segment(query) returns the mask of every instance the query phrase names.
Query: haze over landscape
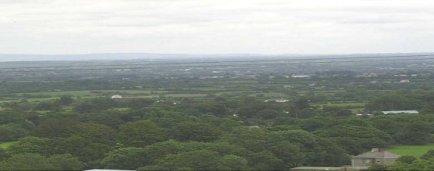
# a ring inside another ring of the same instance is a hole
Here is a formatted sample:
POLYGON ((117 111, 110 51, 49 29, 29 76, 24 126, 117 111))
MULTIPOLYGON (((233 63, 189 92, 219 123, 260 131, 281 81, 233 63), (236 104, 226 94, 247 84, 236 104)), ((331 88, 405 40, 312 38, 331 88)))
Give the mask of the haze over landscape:
POLYGON ((242 171, 270 170, 285 171, 392 171, 434 170, 434 0, 0 0, 0 171, 15 170, 153 171, 157 170, 242 171))

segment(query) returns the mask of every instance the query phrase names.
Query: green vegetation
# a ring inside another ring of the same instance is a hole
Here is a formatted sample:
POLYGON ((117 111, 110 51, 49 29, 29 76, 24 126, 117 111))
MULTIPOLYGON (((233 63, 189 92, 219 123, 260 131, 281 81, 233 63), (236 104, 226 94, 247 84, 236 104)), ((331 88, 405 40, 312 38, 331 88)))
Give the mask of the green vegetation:
POLYGON ((429 150, 434 147, 434 86, 434 73, 432 69, 433 61, 423 61, 415 67, 407 61, 375 63, 364 61, 357 65, 332 59, 328 63, 323 60, 301 61, 278 60, 274 61, 234 62, 223 61, 215 63, 200 62, 184 63, 177 61, 169 63, 138 61, 102 61, 82 63, 66 62, 41 64, 37 69, 20 63, 21 67, 12 69, 0 63, 0 142, 0 170, 77 170, 103 168, 110 169, 165 170, 285 170, 300 166, 339 166, 351 164, 349 156, 359 154, 376 147, 382 147, 404 156, 391 168, 377 167, 383 169, 431 168, 433 154, 429 150), (419 110, 420 114, 383 115, 381 110, 419 110), (400 79, 412 79, 411 83, 400 83, 400 79), (304 78, 292 77, 297 74, 310 75, 304 78), (112 95, 121 95, 122 98, 111 99, 112 95), (370 115, 358 116, 359 113, 370 115))
POLYGON ((17 142, 3 142, 1 143, 0 144, 0 148, 6 149, 12 145, 16 143, 17 142))
POLYGON ((424 145, 409 145, 393 146, 387 150, 393 153, 398 154, 402 156, 410 156, 419 157, 431 150, 434 150, 434 144, 428 144, 424 145))

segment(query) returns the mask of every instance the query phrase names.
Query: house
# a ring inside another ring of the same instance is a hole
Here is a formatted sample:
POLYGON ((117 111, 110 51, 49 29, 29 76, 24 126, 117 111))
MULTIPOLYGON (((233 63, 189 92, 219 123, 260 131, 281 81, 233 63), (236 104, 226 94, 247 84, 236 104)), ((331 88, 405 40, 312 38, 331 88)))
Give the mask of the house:
POLYGON ((386 115, 391 114, 418 114, 420 113, 416 110, 399 110, 395 111, 382 111, 382 113, 386 115))
POLYGON ((293 78, 310 78, 311 76, 310 75, 298 74, 294 74, 290 76, 293 78))
POLYGON ((111 99, 120 99, 124 98, 120 95, 115 95, 111 96, 111 99))
POLYGON ((288 99, 278 98, 276 99, 268 99, 263 101, 267 103, 269 102, 284 103, 289 102, 289 100, 288 99))
POLYGON ((369 152, 368 152, 355 156, 352 157, 352 167, 356 168, 364 167, 368 167, 374 164, 385 166, 388 165, 392 164, 401 156, 388 152, 381 148, 374 148, 369 152))
POLYGON ((410 83, 410 80, 401 80, 400 83, 410 83))
POLYGON ((373 116, 373 114, 367 114, 363 113, 359 113, 355 115, 358 116, 373 116))

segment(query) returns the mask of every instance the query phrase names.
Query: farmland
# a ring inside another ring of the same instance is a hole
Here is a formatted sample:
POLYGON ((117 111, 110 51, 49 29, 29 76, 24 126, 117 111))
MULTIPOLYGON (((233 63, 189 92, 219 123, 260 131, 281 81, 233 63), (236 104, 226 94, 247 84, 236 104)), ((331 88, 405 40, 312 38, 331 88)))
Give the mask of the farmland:
POLYGON ((284 170, 300 166, 339 166, 351 164, 351 157, 378 147, 384 147, 397 154, 419 157, 433 147, 434 119, 434 59, 430 56, 394 55, 380 58, 343 56, 314 58, 267 57, 219 59, 187 59, 96 61, 72 61, 20 62, 0 63, 0 164, 0 168, 9 163, 20 163, 28 159, 59 163, 67 160, 77 170, 99 168, 153 170, 177 170, 181 169, 204 170, 215 168, 222 170, 284 170), (417 110, 419 114, 382 115, 383 110, 417 110), (195 163, 208 163, 205 167, 195 163))
POLYGON ((434 150, 434 144, 429 144, 425 145, 413 145, 395 146, 388 149, 389 151, 400 155, 403 156, 410 156, 419 157, 431 150, 434 150))

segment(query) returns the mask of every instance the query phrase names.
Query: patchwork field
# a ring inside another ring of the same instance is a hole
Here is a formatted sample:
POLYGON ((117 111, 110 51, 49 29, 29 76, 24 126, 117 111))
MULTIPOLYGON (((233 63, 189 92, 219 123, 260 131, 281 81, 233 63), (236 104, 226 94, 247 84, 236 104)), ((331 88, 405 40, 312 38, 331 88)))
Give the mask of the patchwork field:
POLYGON ((388 151, 403 156, 410 156, 419 157, 421 156, 430 150, 434 150, 434 144, 430 144, 426 145, 409 145, 397 146, 389 148, 388 151))
POLYGON ((7 148, 16 142, 7 142, 1 143, 0 141, 0 148, 6 149, 7 148))

